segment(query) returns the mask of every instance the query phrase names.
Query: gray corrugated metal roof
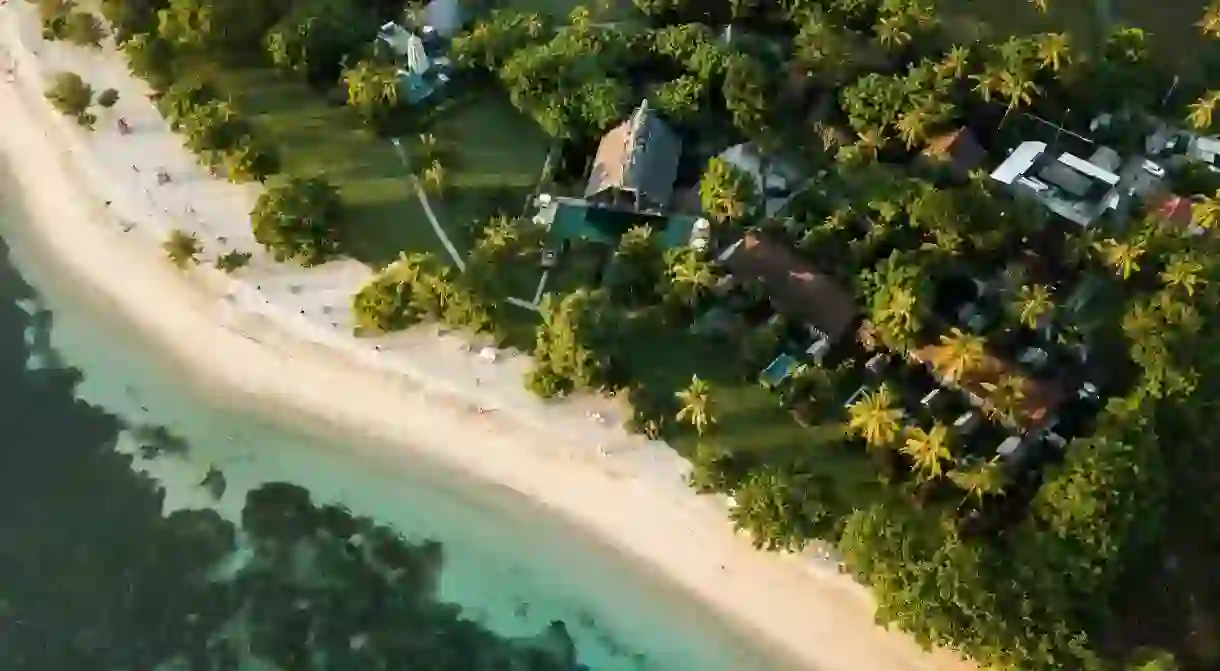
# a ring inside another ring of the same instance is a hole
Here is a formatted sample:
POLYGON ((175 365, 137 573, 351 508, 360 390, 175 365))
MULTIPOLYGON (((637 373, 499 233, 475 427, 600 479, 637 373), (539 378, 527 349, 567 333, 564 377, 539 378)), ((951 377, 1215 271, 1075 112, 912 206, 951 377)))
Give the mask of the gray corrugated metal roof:
POLYGON ((1031 142, 1023 143, 1014 150, 1002 164, 990 174, 993 179, 1006 184, 1011 184, 1015 179, 1023 174, 1031 168, 1037 159, 1047 149, 1047 144, 1043 142, 1031 142))
POLYGON ((672 195, 681 148, 681 140, 651 109, 645 99, 630 118, 606 134, 599 145, 585 193, 586 198, 600 194, 609 189, 618 189, 631 192, 658 207, 665 207, 672 195))

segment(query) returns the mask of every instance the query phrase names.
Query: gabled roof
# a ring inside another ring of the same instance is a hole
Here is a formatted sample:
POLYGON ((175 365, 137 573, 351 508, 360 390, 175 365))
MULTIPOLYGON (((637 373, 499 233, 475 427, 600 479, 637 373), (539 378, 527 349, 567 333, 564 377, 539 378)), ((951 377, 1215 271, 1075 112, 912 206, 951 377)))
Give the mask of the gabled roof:
POLYGON ((629 119, 613 129, 602 138, 598 148, 585 192, 585 198, 591 198, 612 189, 630 192, 653 208, 663 208, 668 204, 673 193, 681 147, 681 139, 649 108, 648 101, 644 100, 629 119))
POLYGON ((986 150, 981 146, 972 132, 965 126, 952 132, 944 134, 932 139, 922 153, 928 158, 946 163, 956 172, 961 175, 966 175, 983 165, 987 156, 986 150))
POLYGON ((992 178, 1002 183, 1011 184, 1019 177, 1028 171, 1047 148, 1047 144, 1043 142, 1031 142, 1023 142, 1008 156, 1006 160, 991 173, 992 178))
POLYGON ((858 311, 853 296, 841 287, 835 279, 820 272, 787 245, 750 231, 719 258, 733 275, 757 279, 765 285, 770 302, 779 312, 815 327, 833 342, 838 341, 852 327, 858 311))

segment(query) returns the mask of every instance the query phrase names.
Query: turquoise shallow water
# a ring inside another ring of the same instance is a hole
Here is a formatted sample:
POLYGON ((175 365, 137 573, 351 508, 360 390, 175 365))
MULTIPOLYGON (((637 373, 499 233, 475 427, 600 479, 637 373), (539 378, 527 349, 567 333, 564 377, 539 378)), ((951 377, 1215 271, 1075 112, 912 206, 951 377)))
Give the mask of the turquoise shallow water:
POLYGON ((393 453, 354 440, 301 431, 283 422, 225 405, 232 400, 183 384, 184 375, 127 324, 111 315, 105 302, 58 271, 27 238, 13 214, 0 212, 0 232, 8 241, 14 266, 39 295, 37 307, 51 314, 50 343, 63 360, 84 372, 78 395, 136 424, 160 424, 189 441, 189 452, 144 464, 166 487, 166 507, 212 505, 212 500, 197 484, 212 465, 224 471, 229 486, 218 506, 227 514, 236 516, 246 490, 266 480, 287 480, 310 489, 318 502, 338 501, 356 512, 393 526, 408 537, 436 539, 444 544, 446 558, 440 595, 463 606, 466 614, 507 635, 534 634, 552 620, 565 620, 578 646, 581 662, 595 669, 774 669, 779 665, 688 597, 674 592, 646 571, 578 533, 516 493, 470 481, 409 454, 393 453))

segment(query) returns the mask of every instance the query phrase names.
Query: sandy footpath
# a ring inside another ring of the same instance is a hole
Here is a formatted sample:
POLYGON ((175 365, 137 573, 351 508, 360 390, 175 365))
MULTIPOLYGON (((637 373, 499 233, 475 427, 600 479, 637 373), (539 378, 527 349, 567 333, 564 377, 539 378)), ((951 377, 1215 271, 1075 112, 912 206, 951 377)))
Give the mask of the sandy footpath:
POLYGON ((946 653, 925 654, 906 638, 875 627, 869 601, 859 587, 813 556, 777 556, 756 552, 730 529, 722 497, 697 497, 684 485, 685 462, 664 444, 645 441, 619 429, 620 414, 609 399, 582 398, 551 405, 534 398, 520 385, 528 361, 505 353, 494 363, 470 354, 467 343, 429 328, 370 341, 351 338, 347 300, 370 271, 350 260, 305 270, 276 265, 260 253, 250 234, 247 215, 259 187, 232 185, 209 178, 166 126, 115 53, 42 42, 30 4, 11 1, 0 9, 0 152, 14 170, 37 240, 78 280, 92 286, 114 308, 172 354, 208 388, 280 414, 301 414, 429 456, 478 478, 512 488, 544 504, 593 535, 635 557, 806 667, 823 671, 946 670, 969 667, 946 653), (53 112, 41 95, 46 76, 60 70, 74 70, 97 89, 112 87, 121 91, 117 107, 100 113, 96 132, 88 133, 53 112), (204 263, 191 273, 178 272, 158 247, 170 229, 194 230, 205 246, 204 263), (233 249, 255 252, 254 263, 234 278, 209 269, 215 256, 233 249), (128 119, 135 132, 124 138, 114 128, 118 115, 128 119), (156 185, 159 168, 172 175, 170 184, 156 185), (590 412, 600 412, 608 422, 590 420, 590 412), (2 71, 15 68, 11 82, 2 71))

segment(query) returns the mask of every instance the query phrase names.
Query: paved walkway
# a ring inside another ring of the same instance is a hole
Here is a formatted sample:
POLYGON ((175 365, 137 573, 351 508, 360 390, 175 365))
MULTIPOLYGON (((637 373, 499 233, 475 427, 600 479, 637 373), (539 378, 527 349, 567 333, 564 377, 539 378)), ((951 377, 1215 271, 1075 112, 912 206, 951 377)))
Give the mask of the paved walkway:
MULTIPOLYGON (((412 175, 411 178, 418 198, 432 227, 456 266, 464 272, 466 268, 466 263, 437 219, 431 207, 430 203, 418 177, 412 175)), ((404 168, 410 173, 409 161, 403 149, 399 138, 392 138, 391 142, 404 168)))

